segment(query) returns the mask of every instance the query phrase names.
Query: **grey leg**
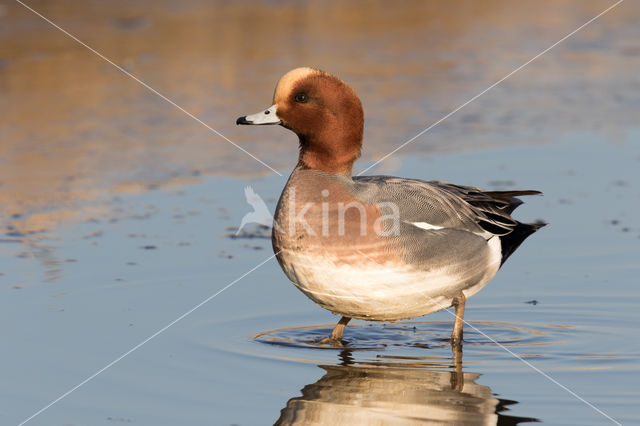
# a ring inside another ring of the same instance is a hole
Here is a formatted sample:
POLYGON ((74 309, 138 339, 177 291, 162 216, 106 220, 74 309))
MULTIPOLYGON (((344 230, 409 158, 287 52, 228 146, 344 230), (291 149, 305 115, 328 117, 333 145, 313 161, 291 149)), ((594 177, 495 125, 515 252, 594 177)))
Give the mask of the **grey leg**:
POLYGON ((331 334, 329 338, 330 341, 335 342, 339 342, 341 341, 343 336, 344 330, 347 324, 351 319, 352 318, 343 316, 335 327, 331 334))
POLYGON ((462 391, 464 386, 464 377, 462 369, 462 346, 459 342, 454 344, 452 341, 453 365, 453 370, 451 373, 451 389, 458 391, 462 391))
POLYGON ((453 305, 455 308, 455 320, 451 340, 452 345, 456 345, 462 343, 463 333, 463 323, 466 297, 462 293, 453 299, 453 305))

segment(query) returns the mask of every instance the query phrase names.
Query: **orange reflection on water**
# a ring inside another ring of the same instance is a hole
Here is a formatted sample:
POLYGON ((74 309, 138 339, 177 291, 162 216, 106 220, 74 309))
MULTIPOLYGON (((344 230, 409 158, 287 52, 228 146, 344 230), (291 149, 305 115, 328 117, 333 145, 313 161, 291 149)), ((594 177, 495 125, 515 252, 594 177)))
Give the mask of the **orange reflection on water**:
MULTIPOLYGON (((31 1, 29 5, 283 173, 295 164, 296 138, 283 129, 237 130, 234 118, 268 105, 276 80, 288 69, 302 65, 316 66, 341 76, 361 94, 367 117, 364 159, 378 158, 490 85, 611 4, 602 0, 552 2, 491 0, 487 2, 407 1, 400 6, 380 1, 245 2, 101 1, 31 1)), ((244 177, 271 172, 14 1, 2 1, 0 17, 0 217, 24 233, 53 229, 61 221, 83 220, 108 205, 110 197, 125 186, 155 184, 203 173, 222 173, 244 177), (87 201, 99 205, 87 210, 87 201)), ((632 42, 639 29, 640 4, 628 1, 496 89, 445 122, 402 152, 464 151, 502 145, 547 141, 574 129, 614 133, 636 121, 628 88, 637 83, 640 48, 632 42)), ((382 164, 389 170, 394 164, 392 159, 382 164)))

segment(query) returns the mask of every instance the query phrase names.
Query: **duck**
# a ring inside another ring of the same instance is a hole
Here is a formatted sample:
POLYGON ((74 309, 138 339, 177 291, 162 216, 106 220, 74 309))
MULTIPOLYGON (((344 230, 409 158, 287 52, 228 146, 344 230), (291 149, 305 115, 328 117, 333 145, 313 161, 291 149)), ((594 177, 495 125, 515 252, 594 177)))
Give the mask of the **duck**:
POLYGON ((302 67, 287 72, 277 83, 271 106, 255 114, 238 117, 237 125, 279 125, 297 134, 299 149, 298 161, 285 185, 276 207, 272 231, 272 245, 277 260, 288 279, 312 301, 341 317, 326 341, 343 344, 344 329, 351 319, 383 322, 410 319, 453 307, 456 311, 450 343, 461 344, 466 300, 484 287, 525 239, 546 223, 522 223, 511 217, 512 211, 522 203, 518 196, 541 195, 537 190, 488 191, 471 186, 390 176, 353 176, 353 164, 360 156, 363 143, 364 114, 361 102, 353 89, 335 75, 314 68, 302 67))

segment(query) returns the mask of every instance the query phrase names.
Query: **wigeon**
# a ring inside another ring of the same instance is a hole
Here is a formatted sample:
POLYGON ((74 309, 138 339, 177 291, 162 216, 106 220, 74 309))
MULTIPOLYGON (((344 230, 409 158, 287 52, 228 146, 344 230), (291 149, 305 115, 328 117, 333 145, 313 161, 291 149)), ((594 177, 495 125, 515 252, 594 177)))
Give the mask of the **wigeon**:
POLYGON ((538 191, 486 191, 473 187, 387 176, 352 176, 352 166, 361 153, 364 120, 361 103, 354 90, 335 76, 313 68, 297 68, 284 75, 277 84, 272 106, 258 113, 237 118, 237 124, 255 125, 280 124, 299 136, 299 159, 282 193, 275 212, 272 239, 273 249, 284 272, 294 285, 317 304, 342 317, 328 339, 333 342, 341 342, 346 324, 353 318, 374 321, 392 321, 417 317, 454 306, 456 313, 451 340, 455 345, 461 342, 465 301, 488 283, 505 261, 528 236, 545 224, 520 223, 509 215, 522 202, 515 196, 542 194, 538 191))

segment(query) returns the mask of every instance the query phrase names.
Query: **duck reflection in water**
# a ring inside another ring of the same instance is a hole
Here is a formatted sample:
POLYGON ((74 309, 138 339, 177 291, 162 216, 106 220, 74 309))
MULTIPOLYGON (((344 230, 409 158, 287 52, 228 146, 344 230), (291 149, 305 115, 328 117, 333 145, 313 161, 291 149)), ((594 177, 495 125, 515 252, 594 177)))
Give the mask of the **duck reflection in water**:
POLYGON ((489 387, 475 383, 481 374, 462 371, 462 350, 460 345, 454 345, 451 364, 426 364, 421 360, 403 359, 403 363, 394 362, 356 363, 350 350, 344 350, 339 353, 340 365, 320 365, 327 372, 318 381, 303 388, 301 397, 290 398, 275 425, 393 425, 443 424, 458 425, 513 425, 530 422, 539 422, 534 418, 517 417, 503 414, 507 407, 518 402, 496 398, 489 387))

